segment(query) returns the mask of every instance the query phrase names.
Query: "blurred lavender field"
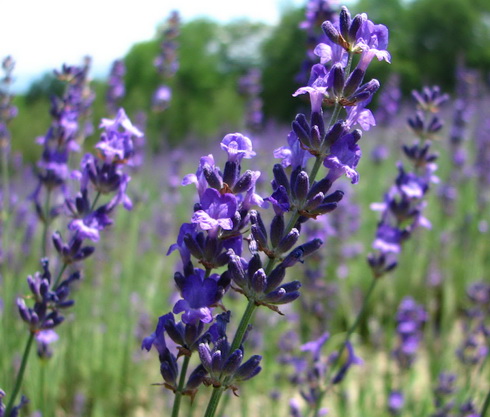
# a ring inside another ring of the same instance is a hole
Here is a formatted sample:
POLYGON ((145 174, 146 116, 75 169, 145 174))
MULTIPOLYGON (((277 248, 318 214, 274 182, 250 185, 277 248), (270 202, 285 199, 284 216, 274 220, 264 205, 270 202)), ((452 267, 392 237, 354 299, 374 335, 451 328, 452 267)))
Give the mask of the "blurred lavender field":
MULTIPOLYGON (((394 19, 399 2, 381 11, 380 1, 362 1, 349 12, 334 1, 310 0, 304 8, 287 12, 278 28, 246 22, 220 26, 207 21, 181 22, 177 11, 162 20, 162 27, 153 41, 135 46, 127 56, 115 61, 107 80, 91 80, 89 58, 55 69, 20 97, 11 93, 15 78, 15 57, 3 57, 0 93, 0 146, 2 151, 0 321, 0 416, 150 416, 165 415, 246 417, 266 414, 272 417, 360 416, 483 417, 490 414, 490 243, 490 95, 488 73, 477 66, 474 56, 455 53, 446 79, 435 66, 423 73, 404 46, 394 19)), ((419 0, 406 8, 399 24, 421 12, 425 3, 419 0)))

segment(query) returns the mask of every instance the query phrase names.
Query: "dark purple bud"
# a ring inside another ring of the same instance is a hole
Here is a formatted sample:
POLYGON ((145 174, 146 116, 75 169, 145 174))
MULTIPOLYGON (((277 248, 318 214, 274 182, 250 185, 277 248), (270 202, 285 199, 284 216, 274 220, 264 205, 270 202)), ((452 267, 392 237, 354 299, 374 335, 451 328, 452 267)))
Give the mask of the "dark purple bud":
POLYGON ((320 149, 322 141, 323 141, 323 137, 320 133, 318 126, 313 126, 311 130, 311 148, 316 150, 320 149))
POLYGON ((277 247, 283 236, 285 226, 284 217, 282 214, 279 214, 274 216, 271 223, 270 230, 270 235, 271 243, 273 247, 277 247))
POLYGON ((345 80, 344 71, 342 65, 339 63, 337 63, 332 67, 331 72, 333 77, 332 88, 333 86, 333 91, 336 97, 340 97, 342 96, 345 80))
POLYGON ((204 379, 208 373, 208 371, 204 368, 205 367, 201 364, 196 367, 196 368, 190 375, 187 381, 187 383, 185 389, 188 390, 192 390, 196 389, 203 383, 204 379))
POLYGON ((289 292, 284 295, 280 300, 275 302, 274 304, 279 305, 289 304, 290 303, 296 300, 301 295, 299 291, 292 291, 294 292, 289 292))
POLYGON ((95 249, 95 247, 91 246, 86 246, 81 249, 73 256, 73 260, 76 261, 80 261, 86 259, 94 253, 95 249))
POLYGON ((52 238, 53 243, 57 252, 60 253, 62 252, 63 246, 63 241, 60 233, 56 231, 56 232, 53 233, 52 238))
POLYGON ((233 375, 240 365, 243 359, 243 353, 241 349, 236 349, 228 358, 225 363, 222 371, 225 376, 232 375, 233 375))
POLYGON ((280 264, 271 272, 267 278, 267 284, 265 289, 264 292, 267 293, 277 288, 281 283, 284 279, 286 272, 286 268, 280 264))
POLYGON ((227 161, 224 168, 223 178, 223 182, 226 183, 229 187, 233 187, 239 177, 240 173, 240 165, 235 161, 227 161))
POLYGON ((277 252, 279 253, 283 253, 288 251, 297 243, 300 234, 298 230, 299 229, 293 228, 281 241, 277 248, 277 252))
POLYGON ((216 174, 216 172, 209 167, 208 166, 204 166, 203 171, 204 176, 210 187, 219 190, 223 187, 222 179, 216 174))
POLYGON ((286 191, 287 194, 291 193, 290 192, 290 183, 283 166, 280 164, 275 164, 273 168, 273 172, 274 178, 278 186, 283 186, 286 191))
POLYGON ((299 246, 288 254, 282 263, 284 267, 288 268, 294 265, 298 262, 303 262, 303 258, 311 254, 320 248, 323 243, 322 239, 314 239, 307 242, 303 244, 304 245, 299 246))
POLYGON ((252 225, 251 228, 251 233, 253 237, 257 242, 259 244, 259 248, 267 248, 267 237, 263 234, 261 229, 256 225, 252 225))
POLYGON ((434 133, 442 129, 443 125, 443 124, 441 120, 438 116, 434 116, 431 121, 427 129, 428 132, 430 133, 434 133))
POLYGON ((330 21, 326 20, 328 21, 323 22, 321 26, 322 29, 325 34, 333 43, 338 44, 339 44, 339 40, 340 34, 330 21))
MULTIPOLYGON (((164 322, 164 327, 165 331, 170 338, 172 340, 178 345, 185 346, 186 344, 183 333, 184 333, 184 327, 183 323, 175 323, 173 316, 169 315, 169 319, 164 322)), ((190 326, 189 324, 185 327, 190 326)))
POLYGON ((323 201, 323 204, 332 203, 337 203, 341 201, 344 195, 344 192, 340 190, 337 190, 332 193, 326 196, 323 201))
POLYGON ((267 238, 267 230, 259 212, 255 210, 251 210, 250 213, 250 220, 253 225, 257 225, 260 229, 261 233, 267 238))
POLYGON ((330 203, 324 204, 322 203, 317 207, 309 212, 310 215, 316 217, 316 216, 323 215, 329 213, 333 211, 338 207, 337 203, 330 203))
POLYGON ((349 42, 354 43, 357 37, 357 33, 359 29, 362 25, 364 23, 365 19, 363 14, 357 14, 352 21, 349 30, 348 34, 348 38, 345 39, 349 41, 349 42))
POLYGON ((263 268, 259 268, 254 274, 251 280, 251 286, 253 291, 257 294, 261 294, 265 290, 267 283, 267 278, 265 272, 263 268))
POLYGON ((211 371, 216 374, 221 372, 222 364, 222 354, 220 350, 216 350, 212 355, 211 360, 211 371))
POLYGON ((183 239, 186 247, 189 251, 191 255, 198 259, 202 259, 204 255, 203 254, 202 249, 196 240, 192 235, 188 233, 188 234, 184 235, 183 239))
POLYGON ((350 75, 345 84, 344 91, 344 96, 347 97, 351 96, 358 88, 362 82, 365 75, 365 71, 361 70, 363 69, 356 68, 350 75))
POLYGON ((313 112, 311 116, 311 126, 317 126, 318 128, 320 138, 323 138, 325 135, 325 127, 324 120, 322 114, 317 112, 313 112))
POLYGON ((258 254, 254 254, 252 258, 250 259, 247 270, 249 280, 251 281, 254 275, 258 270, 262 268, 262 263, 259 255, 258 254))
POLYGON ((351 21, 351 16, 348 10, 345 6, 343 6, 339 14, 339 21, 340 33, 346 41, 349 37, 349 28, 350 30, 352 19, 351 21))
POLYGON ((234 376, 234 380, 239 381, 243 381, 247 380, 251 378, 259 373, 261 369, 259 365, 262 358, 260 355, 254 355, 237 369, 234 376))
POLYGON ((69 308, 73 306, 75 303, 75 301, 73 300, 67 300, 65 301, 64 301, 57 303, 57 308, 61 309, 65 308, 69 308))
POLYGON ((295 197, 298 202, 304 202, 308 193, 309 189, 309 179, 308 174, 304 171, 300 171, 302 172, 299 172, 294 183, 293 193, 295 197))
POLYGON ((310 211, 315 209, 322 203, 324 198, 324 194, 320 192, 321 193, 316 194, 313 198, 309 199, 304 207, 304 208, 306 211, 310 211))
POLYGON ((268 303, 271 304, 275 304, 280 302, 283 298, 287 294, 285 289, 283 288, 278 288, 268 293, 267 294, 263 299, 263 301, 268 303))
POLYGON ((298 247, 289 253, 285 258, 281 264, 282 266, 286 268, 294 266, 297 262, 302 262, 303 252, 302 248, 298 247))
POLYGON ((311 187, 309 192, 307 196, 307 200, 312 198, 319 193, 321 193, 326 194, 329 190, 332 184, 331 180, 325 177, 321 180, 314 183, 311 187))
POLYGON ((203 343, 200 343, 198 347, 198 351, 201 362, 205 369, 209 372, 211 372, 212 368, 211 363, 212 365, 212 358, 210 350, 208 345, 203 343))
POLYGON ((346 128, 344 122, 340 121, 339 121, 330 129, 325 138, 325 142, 329 147, 333 145, 338 139, 346 133, 346 128))
POLYGON ((233 255, 230 260, 228 264, 228 270, 230 273, 231 279, 240 287, 244 287, 247 281, 245 276, 245 272, 243 266, 241 262, 240 257, 233 255))
POLYGON ((177 374, 175 367, 174 367, 170 361, 162 361, 160 367, 160 371, 161 375, 165 381, 169 384, 173 386, 176 384, 177 374))
POLYGON ((252 171, 248 170, 247 170, 238 180, 233 188, 233 193, 238 194, 246 191, 249 190, 252 184, 253 174, 252 176, 252 171))
POLYGON ((19 313, 22 319, 23 320, 28 323, 31 323, 32 319, 31 313, 30 312, 26 305, 24 300, 19 298, 18 297, 17 301, 17 305, 19 313))
POLYGON ((301 283, 298 281, 294 281, 281 285, 280 289, 281 288, 283 289, 287 292, 286 293, 294 292, 300 289, 301 287, 301 283))
MULTIPOLYGON (((305 130, 303 126, 297 121, 296 120, 292 122, 292 128, 294 132, 297 136, 299 140, 303 145, 303 146, 307 148, 311 148, 312 147, 312 143, 311 143, 309 131, 310 131, 309 127, 308 125, 308 130, 305 130)), ((304 117, 305 116, 301 114, 301 116, 303 116, 304 117)))
POLYGON ((379 89, 380 85, 379 81, 375 79, 372 79, 367 83, 363 85, 352 95, 351 100, 355 102, 358 102, 363 101, 368 99, 379 89))
POLYGON ((296 167, 296 168, 292 170, 290 177, 290 183, 291 189, 294 193, 296 190, 296 182, 298 175, 302 172, 302 168, 299 166, 296 167))

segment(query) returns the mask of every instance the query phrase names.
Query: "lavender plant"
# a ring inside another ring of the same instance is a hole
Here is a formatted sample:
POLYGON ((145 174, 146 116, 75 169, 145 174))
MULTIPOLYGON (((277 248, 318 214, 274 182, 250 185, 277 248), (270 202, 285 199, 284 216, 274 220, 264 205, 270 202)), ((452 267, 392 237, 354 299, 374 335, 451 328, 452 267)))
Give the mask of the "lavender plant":
POLYGON ((178 11, 173 11, 169 17, 165 25, 161 28, 160 33, 161 40, 160 47, 160 54, 154 59, 154 65, 162 81, 154 93, 152 101, 154 111, 163 111, 168 107, 172 94, 171 88, 162 82, 173 77, 179 67, 179 63, 177 57, 177 51, 178 45, 176 40, 179 34, 180 18, 178 11))
POLYGON ((50 226, 55 218, 60 214, 67 191, 66 183, 74 173, 70 171, 68 163, 71 153, 80 151, 85 135, 91 131, 91 125, 88 119, 92 102, 94 97, 87 85, 88 62, 79 67, 63 65, 62 70, 55 73, 59 79, 66 82, 66 89, 62 98, 52 96, 50 113, 52 117, 52 123, 45 135, 37 138, 37 142, 43 146, 42 156, 36 167, 36 172, 38 179, 38 184, 31 197, 34 203, 37 214, 43 226, 43 231, 41 239, 42 251, 42 256, 47 256, 47 244, 50 226))
POLYGON ((38 355, 42 358, 50 358, 49 344, 58 338, 54 329, 64 321, 64 312, 74 305, 74 300, 70 297, 74 284, 81 279, 80 263, 92 255, 95 249, 91 244, 85 244, 86 240, 99 241, 101 231, 113 223, 111 216, 118 205, 131 210, 132 204, 126 192, 130 178, 123 169, 133 155, 132 137, 141 136, 141 132, 133 126, 122 108, 114 120, 102 119, 100 127, 104 129, 100 142, 96 144, 98 158, 91 154, 86 154, 82 159, 80 171, 74 176, 79 179, 80 190, 74 198, 66 196, 64 210, 70 220, 67 227, 70 235, 65 241, 59 231, 52 234, 52 242, 57 254, 57 262, 53 262, 45 256, 41 260, 42 270, 27 278, 30 294, 17 298, 17 306, 20 316, 27 326, 29 335, 9 402, 6 408, 6 416, 11 416, 15 409, 14 404, 20 389, 34 340, 38 342, 38 355), (53 275, 53 263, 58 271, 53 275), (101 204, 100 198, 108 200, 101 204))
MULTIPOLYGON (((224 170, 218 168, 212 155, 202 157, 197 172, 184 177, 183 185, 195 183, 199 196, 190 223, 183 223, 176 243, 170 249, 179 251, 182 261, 182 271, 176 272, 174 276, 181 298, 175 305, 172 312, 160 317, 155 332, 143 341, 142 347, 148 350, 154 345, 158 352, 163 385, 175 393, 172 417, 178 416, 182 395, 194 397, 201 384, 213 386, 213 390, 205 413, 206 417, 214 416, 224 391, 229 389, 235 392, 239 383, 256 375, 260 370, 260 355, 254 355, 244 362, 244 345, 255 310, 261 306, 280 313, 279 306, 294 301, 300 294, 301 283, 297 281, 283 283, 289 270, 322 246, 322 240, 317 238, 298 245, 303 224, 336 209, 344 193, 338 190, 330 192, 334 182, 345 174, 354 185, 360 178, 356 169, 362 153, 358 144, 363 132, 353 128, 357 123, 366 130, 375 124, 372 113, 365 108, 380 85, 376 79, 363 84, 365 72, 372 58, 389 61, 387 27, 373 24, 364 13, 353 17, 344 6, 337 26, 326 20, 322 26, 328 40, 315 49, 322 62, 313 67, 308 85, 299 89, 293 96, 308 93, 311 101, 311 116, 309 121, 304 114, 296 115, 287 143, 273 154, 284 161, 273 166, 272 195, 263 199, 254 189, 261 172, 248 170, 241 174, 241 161, 256 156, 250 139, 238 133, 226 135, 220 145, 229 155, 224 170), (226 326, 232 315, 228 311, 215 318, 212 309, 223 304, 222 298, 230 288, 247 297, 247 305, 230 344, 226 326), (187 372, 192 354, 197 351, 200 362, 187 378, 187 372), (265 209, 269 202, 272 209, 270 226, 257 208, 265 209), (329 123, 324 122, 322 102, 333 107, 329 123), (165 338, 171 338, 177 345, 177 351, 171 352, 165 338), (355 55, 360 55, 357 66, 352 70, 355 55), (226 266, 226 270, 220 274, 212 271, 226 266), (340 119, 341 110, 346 110, 346 119, 340 119), (179 323, 173 315, 183 313, 179 323), (330 71, 323 65, 331 61, 330 71), (249 255, 245 255, 243 246, 248 247, 249 255), (182 365, 178 367, 178 359, 183 356, 182 365), (325 173, 320 170, 322 165, 329 170, 325 173)), ((340 382, 352 362, 351 357, 336 372, 332 383, 340 382)), ((335 362, 340 363, 340 353, 335 362)))
POLYGON ((112 117, 116 116, 117 112, 120 107, 120 102, 124 97, 126 92, 124 82, 124 76, 126 72, 125 64, 123 60, 115 60, 112 65, 109 76, 108 81, 108 87, 106 93, 106 107, 109 115, 112 117))

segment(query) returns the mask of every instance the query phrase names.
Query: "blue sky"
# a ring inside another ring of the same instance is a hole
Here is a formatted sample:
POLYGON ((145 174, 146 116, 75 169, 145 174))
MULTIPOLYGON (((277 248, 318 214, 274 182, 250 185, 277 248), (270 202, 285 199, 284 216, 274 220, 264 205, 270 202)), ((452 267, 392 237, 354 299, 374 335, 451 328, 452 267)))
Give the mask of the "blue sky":
POLYGON ((104 76, 113 60, 122 57, 134 43, 152 38, 159 23, 163 22, 172 10, 178 10, 184 22, 200 16, 207 16, 223 22, 236 18, 247 17, 252 20, 267 22, 273 24, 278 22, 282 9, 305 4, 307 0, 249 0, 245 1, 223 0, 139 0, 135 1, 113 0, 7 0, 2 2, 2 23, 0 27, 0 59, 9 54, 13 56, 16 62, 14 90, 23 90, 31 80, 52 69, 60 68, 63 63, 72 64, 80 64, 84 55, 90 55, 93 59, 93 76, 104 76))

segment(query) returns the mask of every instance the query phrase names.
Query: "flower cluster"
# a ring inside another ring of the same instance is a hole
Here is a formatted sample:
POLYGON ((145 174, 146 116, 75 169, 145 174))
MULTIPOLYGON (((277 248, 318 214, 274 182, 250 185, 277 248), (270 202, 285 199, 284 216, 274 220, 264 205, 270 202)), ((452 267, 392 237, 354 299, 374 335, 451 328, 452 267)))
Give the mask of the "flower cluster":
POLYGON ((325 43, 327 40, 323 31, 319 30, 322 22, 327 21, 332 21, 334 22, 338 20, 338 12, 334 5, 332 0, 308 0, 305 10, 305 19, 299 24, 299 28, 306 32, 307 40, 307 47, 306 56, 301 65, 300 71, 295 79, 302 84, 308 79, 311 68, 317 61, 317 58, 314 52, 315 47, 320 43, 325 43))
POLYGON ((428 317, 427 313, 423 307, 415 302, 413 298, 409 297, 405 297, 400 304, 396 316, 396 320, 397 324, 396 329, 399 342, 393 353, 396 360, 401 369, 407 369, 411 367, 415 360, 417 351, 422 335, 423 326, 428 317))
MULTIPOLYGON (((127 117, 123 109, 120 109, 115 120, 103 119, 100 126, 105 129, 101 136, 101 140, 96 146, 99 158, 87 153, 82 159, 81 170, 74 176, 80 180, 80 191, 75 198, 66 198, 64 208, 71 220, 67 225, 71 235, 66 243, 62 238, 61 233, 55 232, 52 236, 52 241, 59 258, 58 266, 59 270, 54 276, 51 271, 49 259, 45 258, 41 259, 42 271, 26 278, 31 294, 17 299, 17 307, 22 320, 28 325, 30 337, 25 351, 28 353, 35 337, 38 345, 38 356, 47 359, 52 355, 49 345, 59 338, 53 329, 64 321, 63 311, 74 305, 74 301, 70 296, 74 283, 81 279, 81 273, 77 263, 91 256, 95 249, 92 245, 85 245, 84 240, 98 241, 100 232, 114 222, 110 216, 113 210, 121 203, 127 210, 132 207, 131 201, 125 192, 130 178, 123 170, 124 165, 131 161, 132 153, 132 137, 141 135, 127 117), (99 198, 110 200, 104 204, 100 204, 99 198)), ((6 412, 14 411, 12 403, 18 393, 28 355, 25 354, 17 379, 16 388, 6 412)))
POLYGON ((238 88, 241 95, 245 97, 246 101, 245 118, 245 125, 247 130, 254 131, 259 130, 263 123, 263 114, 262 109, 263 103, 260 94, 262 90, 261 79, 262 74, 259 68, 252 68, 243 76, 239 79, 238 88))
MULTIPOLYGON (((360 140, 363 132, 352 127, 357 124, 366 130, 375 124, 373 114, 365 108, 380 84, 375 79, 363 84, 366 69, 373 56, 389 61, 389 55, 386 51, 388 32, 384 25, 375 25, 363 14, 351 18, 348 8, 342 8, 340 23, 322 28, 333 28, 340 34, 335 40, 327 35, 326 43, 316 49, 323 63, 313 66, 308 84, 292 95, 308 93, 311 101, 311 117, 298 114, 293 122, 287 145, 274 150, 274 157, 283 160, 273 166, 272 193, 265 198, 257 192, 260 171, 242 170, 242 161, 255 157, 251 139, 239 133, 228 134, 222 140, 221 147, 228 155, 223 169, 217 164, 213 155, 203 156, 195 173, 184 177, 182 185, 196 185, 198 198, 190 221, 181 226, 176 242, 168 252, 179 251, 183 270, 175 272, 174 277, 180 296, 171 313, 161 317, 154 333, 143 341, 142 347, 148 350, 153 346, 158 350, 163 384, 176 394, 174 414, 178 408, 181 395, 194 395, 200 384, 211 385, 215 388, 205 416, 213 416, 224 389, 236 390, 235 383, 252 377, 260 371, 260 356, 255 355, 243 363, 243 346, 255 308, 263 306, 281 314, 279 306, 293 301, 300 296, 301 281, 287 281, 288 271, 320 248, 323 242, 321 238, 315 237, 305 241, 301 233, 305 223, 336 209, 344 193, 331 188, 340 177, 345 176, 354 184, 360 180, 356 169, 361 157, 360 140), (226 331, 226 324, 231 316, 229 312, 215 316, 214 308, 226 309, 223 296, 231 289, 244 295, 248 303, 230 344, 226 331), (200 362, 187 379, 185 374, 192 354, 197 349, 200 362), (325 124, 322 103, 333 106, 330 122, 325 124), (166 336, 175 341, 178 353, 167 348, 166 336), (354 55, 361 55, 357 67, 351 72, 354 55), (350 43, 340 42, 347 27, 350 43), (180 355, 185 357, 179 371, 177 360, 180 355), (176 324, 174 314, 181 314, 181 321, 176 324), (345 119, 339 119, 343 109, 346 114, 345 119), (332 66, 326 69, 327 60, 332 66), (187 339, 181 335, 193 335, 187 339)), ((332 371, 331 384, 341 383, 351 365, 358 361, 348 340, 341 350, 329 358, 332 371)))
MULTIPOLYGON (((154 59, 154 65, 159 75, 163 79, 167 79, 174 76, 179 67, 179 63, 177 57, 177 49, 178 45, 175 39, 179 36, 180 17, 178 11, 173 11, 167 21, 165 26, 161 30, 160 54, 154 59)), ((153 96, 152 104, 154 109, 157 111, 162 111, 166 109, 171 99, 172 92, 169 86, 161 84, 156 90, 153 96)))
MULTIPOLYGON (((394 184, 386 194, 382 203, 373 203, 370 208, 382 212, 379 221, 373 246, 378 252, 368 256, 368 261, 375 277, 380 277, 395 268, 397 264, 397 256, 401 251, 402 243, 408 239, 419 226, 430 228, 430 223, 423 215, 423 210, 426 204, 424 198, 430 187, 430 183, 438 181, 434 174, 437 168, 436 162, 438 155, 430 152, 430 142, 416 142, 411 146, 403 145, 402 149, 412 166, 412 171, 407 172, 402 163, 398 163, 398 169, 399 173, 394 184)), ((422 93, 414 92, 413 94, 421 108, 435 111, 438 107, 447 97, 441 94, 438 88, 425 88, 422 93)), ((420 130, 414 129, 422 141, 427 138, 426 130, 423 126, 420 130)), ((443 126, 437 115, 434 115, 432 124, 443 126)))
POLYGON ((3 399, 6 395, 4 391, 0 388, 0 417, 18 417, 20 409, 28 403, 28 402, 27 398, 23 396, 19 404, 13 407, 9 410, 8 415, 7 413, 5 405, 3 403, 3 399))
POLYGON ((108 87, 106 93, 106 104, 108 112, 111 116, 115 116, 120 105, 120 101, 125 95, 126 91, 124 83, 124 76, 126 72, 125 64, 123 60, 115 60, 112 65, 107 83, 108 83, 108 87))
POLYGON ((87 85, 88 61, 83 67, 63 65, 61 72, 54 71, 57 77, 66 83, 66 90, 62 98, 53 96, 51 100, 51 110, 52 122, 50 127, 45 135, 37 138, 37 142, 43 146, 43 150, 41 158, 37 165, 38 185, 32 195, 38 217, 45 226, 49 225, 54 218, 60 214, 62 207, 57 201, 51 206, 52 193, 57 190, 61 190, 63 197, 66 193, 66 181, 72 177, 68 164, 70 152, 78 152, 85 133, 92 131, 89 127, 80 125, 88 115, 94 96, 87 85), (44 202, 41 202, 41 195, 44 191, 44 202))

